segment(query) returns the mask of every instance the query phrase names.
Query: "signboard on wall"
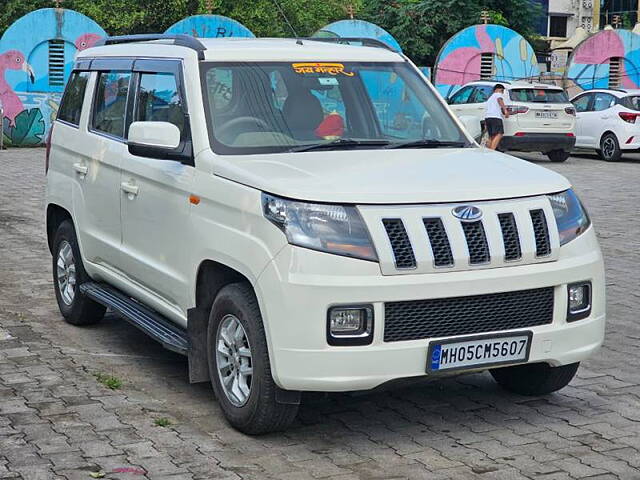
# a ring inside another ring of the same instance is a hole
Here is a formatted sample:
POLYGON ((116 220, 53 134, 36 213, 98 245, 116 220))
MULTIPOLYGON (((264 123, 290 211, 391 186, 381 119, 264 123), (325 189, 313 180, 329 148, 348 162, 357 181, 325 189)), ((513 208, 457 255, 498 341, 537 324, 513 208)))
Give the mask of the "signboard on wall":
POLYGON ((551 52, 550 61, 550 71, 558 73, 564 73, 566 69, 568 59, 569 51, 567 50, 556 50, 551 52))

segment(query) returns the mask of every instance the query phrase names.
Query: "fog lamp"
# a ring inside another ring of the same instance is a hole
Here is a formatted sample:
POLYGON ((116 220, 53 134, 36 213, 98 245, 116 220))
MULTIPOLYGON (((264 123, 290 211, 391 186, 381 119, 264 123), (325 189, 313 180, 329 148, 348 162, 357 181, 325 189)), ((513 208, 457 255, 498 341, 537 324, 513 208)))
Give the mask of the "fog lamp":
POLYGON ((370 305, 362 306, 342 306, 330 308, 328 312, 327 333, 327 340, 330 345, 363 345, 370 344, 372 340, 373 328, 373 307, 370 305))
POLYGON ((581 282, 568 285, 568 304, 567 321, 573 321, 588 317, 591 311, 591 282, 581 282))

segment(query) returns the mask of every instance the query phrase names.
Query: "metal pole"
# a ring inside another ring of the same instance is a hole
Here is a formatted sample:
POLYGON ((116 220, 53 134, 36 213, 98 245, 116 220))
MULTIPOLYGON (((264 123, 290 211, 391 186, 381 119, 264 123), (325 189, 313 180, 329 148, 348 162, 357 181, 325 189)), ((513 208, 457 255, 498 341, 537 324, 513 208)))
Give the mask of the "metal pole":
POLYGON ((3 132, 4 128, 4 114, 2 106, 0 104, 0 152, 3 148, 4 134, 3 132))

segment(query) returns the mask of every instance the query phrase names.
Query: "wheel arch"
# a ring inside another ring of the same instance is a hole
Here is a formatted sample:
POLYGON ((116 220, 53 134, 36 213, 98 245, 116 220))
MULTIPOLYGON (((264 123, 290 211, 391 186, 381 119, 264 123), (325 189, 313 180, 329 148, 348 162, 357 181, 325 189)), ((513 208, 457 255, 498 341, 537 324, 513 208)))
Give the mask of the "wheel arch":
POLYGON ((600 147, 602 143, 603 138, 608 134, 612 134, 616 139, 619 145, 620 143, 620 142, 616 134, 611 130, 606 130, 601 136, 598 143, 598 147, 600 147))
POLYGON ((246 283, 256 293, 253 284, 247 276, 235 269, 217 261, 206 259, 199 264, 196 275, 195 292, 195 307, 188 310, 187 315, 187 327, 190 344, 189 353, 189 375, 191 384, 210 381, 207 353, 207 334, 210 313, 213 302, 219 291, 227 285, 234 283, 246 283))
POLYGON ((67 220, 73 221, 71 215, 68 210, 56 204, 51 203, 47 205, 46 216, 46 221, 47 243, 50 251, 53 255, 53 241, 57 230, 61 223, 67 220))

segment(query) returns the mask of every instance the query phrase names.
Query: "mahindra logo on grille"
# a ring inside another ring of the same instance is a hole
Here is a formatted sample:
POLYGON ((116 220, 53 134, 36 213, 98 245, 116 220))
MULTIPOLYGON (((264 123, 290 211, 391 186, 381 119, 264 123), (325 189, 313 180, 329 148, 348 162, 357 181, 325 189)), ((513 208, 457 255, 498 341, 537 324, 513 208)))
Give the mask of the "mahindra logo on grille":
POLYGON ((457 218, 463 221, 469 222, 479 220, 482 216, 482 211, 478 207, 471 205, 461 205, 456 207, 452 210, 452 214, 457 218))

